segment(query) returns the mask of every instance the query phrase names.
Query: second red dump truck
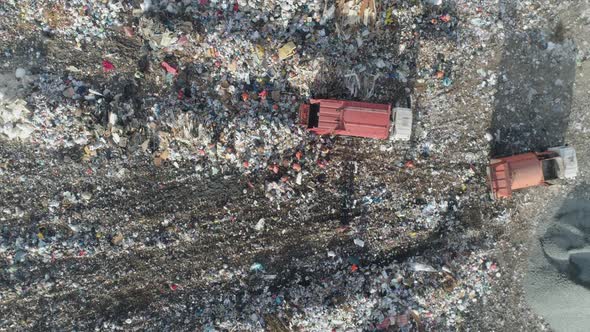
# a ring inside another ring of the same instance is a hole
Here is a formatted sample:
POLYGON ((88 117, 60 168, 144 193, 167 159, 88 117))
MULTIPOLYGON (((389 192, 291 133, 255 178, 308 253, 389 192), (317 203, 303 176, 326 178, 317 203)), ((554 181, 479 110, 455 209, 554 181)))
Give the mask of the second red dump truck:
POLYGON ((511 197, 514 190, 535 186, 549 184, 558 179, 573 178, 577 175, 578 169, 577 160, 575 151, 572 147, 564 146, 549 148, 549 150, 542 152, 532 152, 516 155, 491 159, 490 164, 487 169, 487 175, 491 190, 494 198, 506 198, 511 197))

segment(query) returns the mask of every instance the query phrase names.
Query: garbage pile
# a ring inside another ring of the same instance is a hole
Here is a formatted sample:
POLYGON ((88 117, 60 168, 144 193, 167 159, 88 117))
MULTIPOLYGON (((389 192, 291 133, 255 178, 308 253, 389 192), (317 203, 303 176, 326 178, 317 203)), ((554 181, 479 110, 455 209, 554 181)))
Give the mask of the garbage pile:
POLYGON ((0 134, 9 139, 27 139, 31 134, 34 129, 29 120, 30 113, 26 106, 26 102, 19 98, 19 91, 24 83, 19 81, 25 79, 26 74, 23 68, 17 68, 14 74, 10 73, 0 75, 0 134))
MULTIPOLYGON (((139 145, 154 155, 156 161, 162 153, 170 159, 197 159, 210 144, 215 144, 215 151, 206 151, 208 155, 224 154, 233 166, 251 165, 262 168, 276 162, 271 158, 269 149, 259 147, 280 138, 286 142, 272 148, 279 159, 305 144, 301 131, 295 124, 298 105, 312 94, 337 81, 341 81, 340 91, 331 91, 331 97, 370 98, 392 102, 388 86, 410 86, 416 66, 412 59, 418 46, 416 35, 432 30, 444 34, 452 34, 457 23, 446 8, 429 4, 404 4, 349 1, 330 5, 318 1, 266 4, 244 1, 146 1, 135 7, 119 2, 88 3, 76 0, 62 6, 44 6, 41 2, 30 6, 14 3, 15 8, 21 6, 25 13, 24 19, 56 37, 75 40, 77 48, 88 49, 91 38, 124 38, 145 45, 137 49, 139 59, 136 68, 131 67, 116 54, 101 54, 101 59, 82 68, 70 65, 61 67, 69 76, 59 84, 57 76, 40 78, 38 94, 50 99, 64 96, 58 103, 71 105, 70 110, 59 109, 51 117, 61 115, 65 122, 76 121, 70 114, 77 106, 81 114, 94 116, 98 121, 94 127, 75 131, 70 135, 45 141, 50 146, 89 143, 94 151, 101 140, 133 151, 139 145), (139 93, 138 86, 152 84, 164 92, 145 96, 140 102, 129 94, 139 93), (100 72, 109 82, 83 83, 82 75, 100 72), (192 151, 176 152, 167 145, 176 139, 190 145, 192 151), (380 33, 371 32, 389 30, 394 37, 383 39, 380 33), (133 80, 121 81, 120 73, 134 74, 133 80), (269 122, 255 132, 246 132, 261 122, 269 122), (257 160, 255 150, 265 149, 264 158, 257 160), (416 23, 426 31, 416 31, 416 23), (240 135, 234 143, 233 131, 240 135), (62 96, 56 96, 56 89, 61 89, 62 96), (144 148, 149 138, 151 148, 144 148)), ((45 117, 38 120, 37 127, 49 128, 45 117)), ((44 100, 36 100, 30 104, 44 104, 44 100)))
POLYGON ((505 28, 498 1, 409 1, 381 0, 302 1, 216 0, 68 1, 3 1, 4 11, 49 46, 28 64, 18 63, 18 47, 4 51, 12 67, 0 76, 0 137, 11 146, 18 143, 53 153, 71 152, 73 158, 56 161, 42 153, 35 164, 41 174, 59 173, 63 177, 29 175, 16 156, 0 159, 0 173, 21 197, 39 197, 38 207, 1 205, 3 226, 0 255, 7 264, 0 277, 7 281, 0 294, 0 311, 17 317, 0 327, 32 326, 41 309, 7 305, 25 297, 45 298, 62 288, 79 291, 80 302, 57 301, 55 315, 37 327, 119 329, 147 328, 217 330, 403 330, 454 330, 465 326, 475 304, 494 294, 492 284, 501 276, 499 263, 493 259, 494 238, 479 239, 481 220, 496 218, 492 226, 501 227, 511 219, 489 202, 483 169, 494 134, 487 132, 499 78, 491 59, 503 41, 505 28), (298 123, 298 107, 312 97, 384 102, 398 107, 413 99, 414 124, 412 141, 406 142, 312 135, 298 123), (93 313, 92 320, 81 317, 70 309, 79 305, 93 313), (61 47, 80 56, 51 59, 61 47), (30 185, 20 192, 15 179, 30 185))
POLYGON ((299 305, 303 312, 294 315, 293 324, 298 328, 319 330, 360 328, 364 330, 386 330, 391 327, 396 327, 402 330, 419 329, 449 329, 464 324, 464 312, 469 310, 469 306, 490 293, 489 282, 500 275, 496 264, 483 255, 459 251, 456 257, 440 268, 435 268, 427 264, 409 261, 403 264, 392 264, 379 269, 371 267, 366 270, 362 269, 357 273, 346 272, 323 284, 312 292, 302 287, 287 292, 285 298, 292 299, 293 305, 299 305), (359 292, 352 291, 353 295, 338 299, 339 290, 351 288, 363 291, 359 292), (325 293, 327 289, 334 292, 321 299, 309 294, 325 293), (324 305, 326 300, 336 302, 334 307, 324 305))
MULTIPOLYGON (((247 173, 267 168, 276 173, 277 165, 295 169, 326 164, 324 159, 309 160, 318 154, 311 137, 296 125, 298 106, 313 94, 330 93, 330 97, 374 99, 397 103, 404 97, 391 92, 391 88, 405 96, 420 74, 430 78, 430 73, 416 74, 415 54, 420 42, 416 35, 453 35, 457 22, 448 6, 386 2, 377 6, 374 1, 352 1, 329 5, 317 1, 268 4, 243 1, 145 1, 137 8, 121 2, 88 3, 76 0, 63 6, 12 4, 25 13, 24 18, 52 36, 75 40, 77 48, 88 49, 91 38, 124 38, 129 43, 140 42, 144 45, 137 51, 137 68, 132 68, 116 54, 101 54, 101 60, 82 68, 70 65, 62 67, 68 78, 41 76, 28 102, 41 108, 52 102, 57 109, 50 113, 40 112, 34 120, 36 128, 44 133, 35 141, 44 141, 50 147, 82 145, 94 155, 107 146, 152 154, 155 163, 194 160, 199 163, 195 169, 208 175, 235 169, 247 173), (134 95, 141 85, 152 85, 163 92, 150 93, 139 100, 134 95), (108 82, 85 83, 83 77, 93 73, 105 78, 108 82), (302 164, 291 157, 298 151, 304 153, 306 159, 302 164), (83 120, 87 127, 81 128, 76 114, 95 118, 83 120), (122 79, 122 74, 133 75, 132 79, 122 79), (394 38, 382 38, 382 34, 393 34, 394 38), (340 90, 328 91, 334 84, 340 90)), ((439 63, 435 75, 438 80, 442 68, 439 63)))
MULTIPOLYGON (((246 296, 248 302, 257 304, 236 313, 236 307, 241 306, 235 297, 229 296, 211 301, 195 310, 198 321, 209 331, 219 328, 235 327, 246 330, 269 329, 278 325, 285 329, 322 330, 346 330, 350 329, 373 330, 386 330, 393 328, 406 331, 428 329, 452 329, 466 324, 464 315, 470 311, 470 306, 491 294, 490 283, 501 275, 498 265, 483 252, 475 253, 467 248, 461 248, 451 257, 442 257, 431 263, 423 263, 424 258, 411 259, 403 263, 396 262, 383 266, 361 266, 357 257, 342 257, 331 251, 327 252, 326 268, 337 270, 332 275, 323 277, 320 283, 302 286, 300 280, 293 280, 291 285, 276 292, 269 287, 277 276, 266 273, 262 264, 256 263, 251 266, 249 273, 254 274, 266 287, 260 286, 261 295, 251 292, 246 296), (349 266, 344 271, 337 266, 349 266), (210 319, 215 316, 220 318, 210 319)), ((247 271, 233 272, 222 270, 220 275, 237 277, 247 271)))

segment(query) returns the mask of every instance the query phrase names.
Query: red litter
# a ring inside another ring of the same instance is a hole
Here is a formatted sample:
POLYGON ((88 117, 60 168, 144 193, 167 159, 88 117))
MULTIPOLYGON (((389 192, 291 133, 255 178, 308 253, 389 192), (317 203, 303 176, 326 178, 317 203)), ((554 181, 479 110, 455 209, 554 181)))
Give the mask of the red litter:
POLYGON ((161 66, 169 73, 175 75, 179 74, 178 73, 177 69, 168 64, 167 62, 163 61, 162 60, 161 66))
POLYGON ((124 33, 125 31, 126 36, 131 37, 135 36, 134 35, 134 31, 132 27, 126 26, 123 29, 124 33))
POLYGON ((279 172, 279 166, 276 164, 272 164, 274 165, 270 165, 269 168, 270 170, 276 174, 279 172))
POLYGON ((408 325, 409 321, 408 319, 408 315, 406 314, 398 314, 396 318, 396 323, 399 327, 403 327, 407 325, 408 325))
POLYGON ((444 14, 446 15, 443 15, 438 18, 442 19, 440 20, 446 23, 451 21, 451 16, 448 14, 444 14))
POLYGON ((188 41, 188 37, 187 39, 186 35, 183 35, 178 39, 177 44, 181 46, 186 44, 188 41))
POLYGON ((115 66, 110 62, 106 60, 103 60, 102 63, 103 69, 105 72, 109 72, 114 70, 115 68, 115 66))
POLYGON ((391 324, 391 319, 388 317, 386 317, 381 323, 376 326, 378 330, 386 330, 391 324))

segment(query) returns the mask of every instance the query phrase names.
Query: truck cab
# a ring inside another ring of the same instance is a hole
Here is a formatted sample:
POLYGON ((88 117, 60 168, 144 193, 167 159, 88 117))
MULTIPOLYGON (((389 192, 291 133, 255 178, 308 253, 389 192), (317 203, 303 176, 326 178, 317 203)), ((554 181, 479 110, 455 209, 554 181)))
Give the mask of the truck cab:
POLYGON ((393 111, 394 120, 394 124, 393 139, 396 140, 408 141, 411 137, 413 115, 411 109, 409 108, 396 107, 393 111))

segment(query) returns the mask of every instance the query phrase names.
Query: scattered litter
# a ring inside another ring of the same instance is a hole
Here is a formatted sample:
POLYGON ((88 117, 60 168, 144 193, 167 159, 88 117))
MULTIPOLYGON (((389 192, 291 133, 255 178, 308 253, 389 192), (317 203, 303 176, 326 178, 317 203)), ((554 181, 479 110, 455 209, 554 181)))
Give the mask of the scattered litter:
POLYGON ((102 63, 103 69, 105 72, 109 72, 115 70, 115 66, 110 62, 106 60, 103 60, 102 63))
POLYGON ((265 221, 264 218, 262 218, 256 223, 255 227, 254 225, 255 230, 260 231, 264 230, 265 225, 265 221))
POLYGON ((295 43, 291 42, 288 42, 288 43, 282 46, 279 50, 279 58, 280 60, 284 60, 292 56, 295 52, 296 47, 295 43))
POLYGON ((428 265, 420 263, 412 263, 411 266, 414 271, 421 272, 437 272, 435 269, 428 265))
MULTIPOLYGON (((493 319, 495 315, 477 315, 480 301, 497 301, 496 280, 508 274, 490 255, 497 249, 499 229, 511 224, 512 209, 490 200, 482 166, 486 164, 491 146, 513 138, 493 128, 490 120, 501 106, 513 110, 508 118, 516 124, 535 120, 511 118, 529 107, 516 107, 520 98, 532 105, 538 98, 551 107, 536 113, 564 115, 569 103, 550 92, 572 86, 566 77, 537 72, 537 83, 547 80, 551 89, 507 85, 516 76, 495 67, 511 55, 498 53, 512 37, 513 25, 535 52, 548 54, 550 63, 570 64, 562 54, 575 52, 579 68, 589 53, 585 46, 543 35, 544 25, 554 21, 540 14, 558 12, 552 4, 515 6, 517 18, 494 2, 369 0, 316 1, 204 0, 83 1, 75 0, 44 6, 42 1, 6 1, 0 12, 12 28, 0 34, 15 41, 2 51, 6 59, 0 78, 0 173, 5 191, 0 209, 4 287, 2 301, 15 304, 0 309, 8 327, 34 330, 40 320, 49 329, 117 330, 176 329, 181 325, 205 330, 345 331, 478 329, 466 319, 493 319), (404 117, 381 118, 383 136, 400 138, 380 141, 311 130, 331 123, 372 133, 363 117, 337 119, 325 114, 301 126, 298 108, 316 98, 339 99, 385 105, 385 109, 408 109, 404 117), (73 290, 78 301, 69 296, 53 296, 51 316, 38 299, 50 297, 58 289, 73 290), (507 105, 500 92, 524 90, 507 105)), ((588 128, 573 110, 566 118, 574 124, 573 138, 588 128)))
POLYGON ((15 77, 19 79, 21 79, 25 77, 26 75, 26 70, 23 68, 17 68, 15 72, 15 77))
POLYGON ((167 63, 168 62, 163 61, 161 64, 164 69, 169 73, 173 75, 177 75, 178 73, 176 69, 167 63))
POLYGON ((262 264, 258 263, 253 263, 250 268, 250 271, 259 272, 259 271, 263 271, 264 269, 262 264))

